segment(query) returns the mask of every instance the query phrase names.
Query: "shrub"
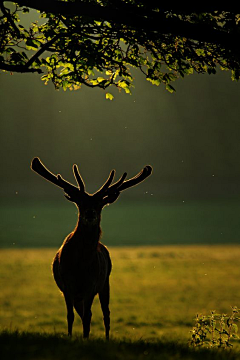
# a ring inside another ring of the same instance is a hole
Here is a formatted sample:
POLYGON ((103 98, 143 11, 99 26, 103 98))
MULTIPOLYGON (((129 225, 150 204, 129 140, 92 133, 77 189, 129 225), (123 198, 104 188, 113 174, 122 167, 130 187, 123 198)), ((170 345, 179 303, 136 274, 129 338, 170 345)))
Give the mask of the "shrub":
POLYGON ((202 347, 202 346, 210 348, 216 347, 221 348, 228 348, 233 346, 231 342, 232 339, 239 339, 239 336, 237 335, 238 329, 237 323, 240 319, 238 315, 240 310, 235 306, 232 309, 232 315, 222 314, 218 314, 214 311, 211 311, 211 314, 206 316, 204 315, 197 315, 195 319, 195 324, 191 332, 190 346, 198 347, 202 347))

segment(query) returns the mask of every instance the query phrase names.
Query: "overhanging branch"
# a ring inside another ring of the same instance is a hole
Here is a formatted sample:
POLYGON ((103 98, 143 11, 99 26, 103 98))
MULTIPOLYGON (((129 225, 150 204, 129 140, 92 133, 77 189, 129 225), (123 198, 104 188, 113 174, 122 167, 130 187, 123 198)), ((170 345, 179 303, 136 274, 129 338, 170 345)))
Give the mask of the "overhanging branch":
POLYGON ((20 6, 24 6, 44 12, 56 14, 56 15, 61 14, 67 16, 80 16, 87 17, 98 20, 108 21, 116 25, 125 25, 133 29, 144 31, 148 37, 151 33, 160 34, 169 34, 186 38, 202 42, 211 43, 229 48, 234 48, 234 45, 239 38, 237 35, 220 30, 214 29, 206 23, 199 24, 193 23, 175 18, 166 18, 164 13, 150 10, 143 14, 143 9, 136 6, 134 6, 134 13, 133 10, 133 6, 125 4, 122 6, 117 2, 115 7, 83 2, 68 2, 56 0, 18 0, 17 2, 20 6))
POLYGON ((0 63, 0 69, 3 70, 11 72, 26 73, 38 73, 40 74, 44 72, 40 69, 35 69, 29 68, 25 65, 14 65, 8 64, 1 62, 0 63))
POLYGON ((26 68, 28 68, 32 65, 34 61, 36 61, 39 57, 41 55, 46 51, 47 51, 50 46, 61 36, 59 35, 54 36, 49 42, 48 42, 41 47, 29 60, 26 64, 26 68))

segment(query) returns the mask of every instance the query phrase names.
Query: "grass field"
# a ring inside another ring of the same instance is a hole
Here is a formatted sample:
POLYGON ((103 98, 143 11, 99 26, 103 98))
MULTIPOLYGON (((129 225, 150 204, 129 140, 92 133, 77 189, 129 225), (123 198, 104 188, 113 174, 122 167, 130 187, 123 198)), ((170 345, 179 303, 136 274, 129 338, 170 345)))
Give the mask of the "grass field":
POLYGON ((198 352, 188 349, 187 344, 196 313, 208 314, 211 309, 220 312, 230 313, 232 305, 240 306, 240 268, 239 264, 240 254, 240 245, 220 245, 216 246, 179 246, 110 248, 113 264, 113 272, 111 276, 111 344, 105 344, 102 316, 98 299, 93 303, 93 314, 90 342, 80 341, 82 330, 80 320, 76 317, 74 325, 74 335, 72 341, 66 337, 66 314, 64 301, 52 278, 50 265, 56 249, 2 249, 0 253, 0 350, 5 358, 28 359, 33 358, 46 359, 65 358, 68 351, 72 354, 70 358, 77 358, 80 352, 84 359, 104 358, 109 359, 141 359, 145 358, 154 359, 204 358, 208 359, 240 359, 240 344, 235 340, 232 353, 203 351, 198 352))

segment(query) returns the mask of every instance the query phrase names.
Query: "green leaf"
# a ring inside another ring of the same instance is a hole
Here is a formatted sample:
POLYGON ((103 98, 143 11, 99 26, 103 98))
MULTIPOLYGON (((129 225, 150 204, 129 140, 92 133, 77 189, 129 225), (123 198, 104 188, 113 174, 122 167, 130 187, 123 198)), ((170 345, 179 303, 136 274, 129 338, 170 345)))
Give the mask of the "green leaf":
POLYGON ((96 79, 92 79, 91 81, 90 79, 90 83, 95 86, 99 85, 98 84, 98 81, 96 79))
POLYGON ((94 76, 95 75, 93 70, 89 68, 87 72, 88 72, 88 75, 90 75, 94 76))
POLYGON ((30 9, 26 7, 25 7, 23 8, 22 9, 23 13, 29 13, 29 11, 30 9))
POLYGON ((106 80, 106 79, 102 77, 98 77, 97 79, 98 83, 99 83, 106 80))
POLYGON ((196 54, 199 56, 205 56, 205 51, 202 49, 196 49, 196 54))
POLYGON ((212 67, 208 67, 207 71, 209 75, 214 74, 216 74, 216 69, 212 67))
POLYGON ((166 85, 166 90, 167 90, 171 93, 176 92, 175 88, 171 85, 169 84, 166 85))
POLYGON ((156 78, 154 75, 154 78, 148 77, 145 79, 147 80, 153 84, 154 85, 159 86, 161 84, 161 80, 156 78))
POLYGON ((67 89, 68 88, 72 85, 67 81, 66 80, 62 82, 62 87, 65 92, 67 89))
POLYGON ((238 326, 236 324, 232 324, 232 328, 235 333, 239 332, 238 331, 238 326))
POLYGON ((47 80, 49 78, 48 75, 49 74, 46 74, 42 76, 41 77, 42 80, 47 80))
POLYGON ((106 95, 106 99, 113 100, 114 98, 114 96, 110 93, 106 93, 105 97, 106 95))
POLYGON ((39 45, 40 45, 42 44, 38 41, 33 39, 28 38, 26 41, 26 48, 29 50, 34 50, 38 49, 39 45))

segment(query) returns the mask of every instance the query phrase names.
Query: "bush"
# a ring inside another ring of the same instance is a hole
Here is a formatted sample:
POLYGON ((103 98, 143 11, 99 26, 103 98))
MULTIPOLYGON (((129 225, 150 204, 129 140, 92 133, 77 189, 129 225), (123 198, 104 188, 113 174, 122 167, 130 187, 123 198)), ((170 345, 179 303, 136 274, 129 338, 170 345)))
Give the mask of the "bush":
POLYGON ((204 346, 210 348, 216 347, 221 348, 228 348, 233 346, 230 341, 233 339, 239 339, 239 336, 237 335, 238 329, 236 322, 240 320, 240 317, 236 314, 238 314, 240 310, 236 307, 232 307, 232 313, 230 316, 226 314, 216 314, 215 311, 211 311, 211 315, 206 316, 204 315, 197 315, 195 319, 195 325, 191 331, 191 335, 190 346, 199 347, 204 346))

